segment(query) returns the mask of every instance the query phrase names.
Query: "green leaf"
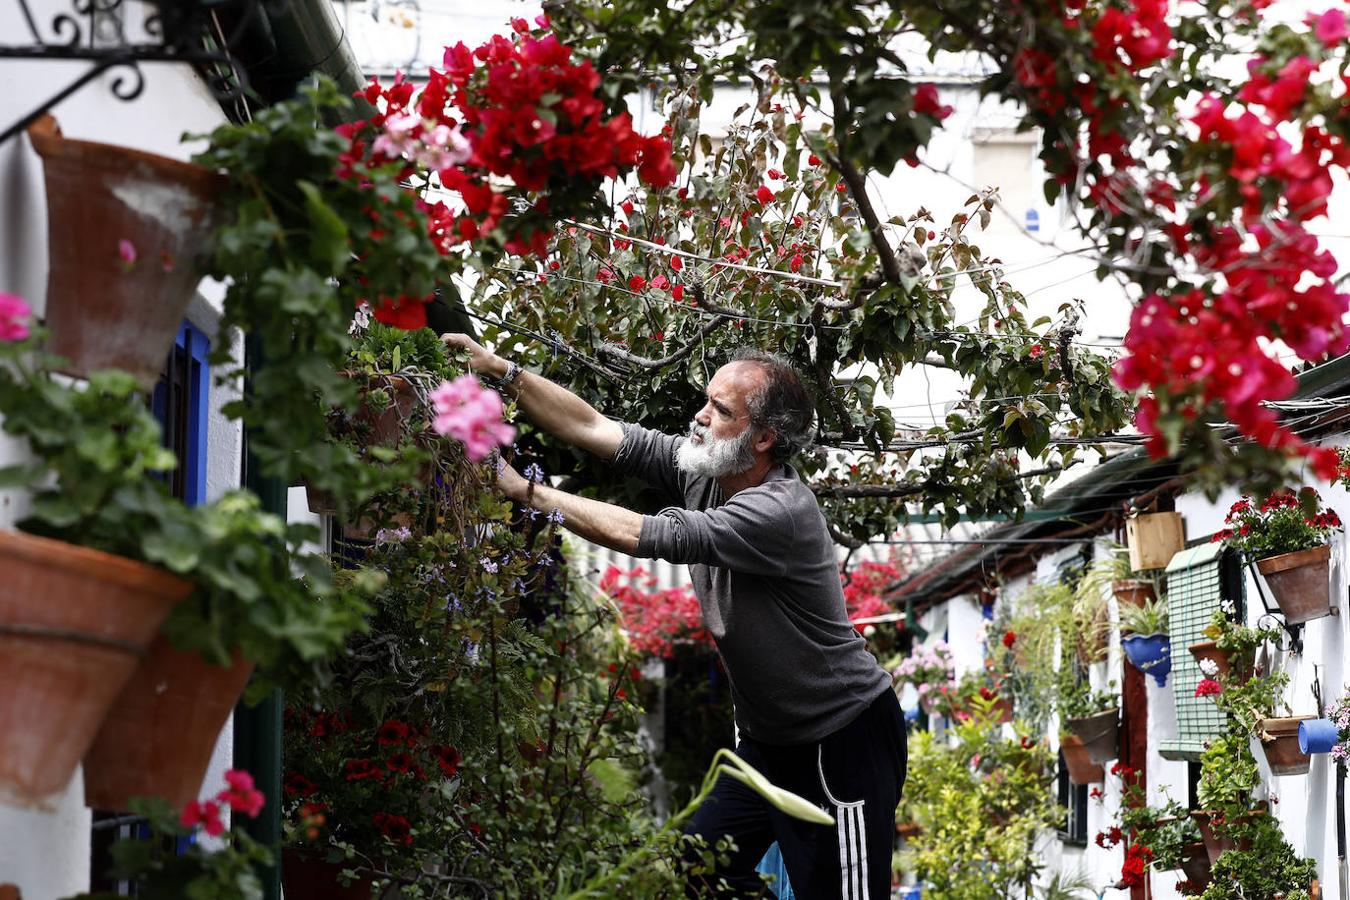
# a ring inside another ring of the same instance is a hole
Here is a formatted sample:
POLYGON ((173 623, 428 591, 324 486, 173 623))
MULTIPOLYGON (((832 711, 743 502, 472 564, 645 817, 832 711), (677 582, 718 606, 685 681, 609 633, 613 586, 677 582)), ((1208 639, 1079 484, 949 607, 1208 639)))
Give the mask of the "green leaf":
POLYGON ((326 271, 334 275, 339 274, 345 269, 349 259, 348 230, 344 222, 326 202, 316 186, 307 181, 299 181, 295 184, 305 197, 305 208, 310 226, 310 251, 326 271))

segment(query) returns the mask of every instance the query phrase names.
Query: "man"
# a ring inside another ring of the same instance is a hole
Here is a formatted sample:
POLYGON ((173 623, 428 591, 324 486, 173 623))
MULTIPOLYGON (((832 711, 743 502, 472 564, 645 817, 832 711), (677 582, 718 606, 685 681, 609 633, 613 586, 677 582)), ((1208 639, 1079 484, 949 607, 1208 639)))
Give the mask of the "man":
POLYGON ((688 827, 713 846, 726 835, 737 847, 720 875, 738 896, 759 896, 763 885, 753 870, 772 842, 779 842, 794 892, 802 898, 889 898, 894 815, 905 775, 906 747, 903 719, 887 672, 881 669, 847 619, 835 550, 813 494, 787 462, 809 442, 815 415, 808 394, 789 364, 770 354, 743 350, 714 374, 687 436, 676 437, 608 419, 574 394, 489 352, 464 334, 448 334, 444 341, 469 352, 472 369, 500 381, 535 425, 612 463, 618 474, 636 474, 657 488, 672 505, 653 516, 528 482, 508 466, 498 476, 499 490, 542 511, 560 510, 567 528, 590 541, 630 555, 687 563, 702 612, 729 675, 740 737, 736 752, 775 784, 815 802, 837 819, 835 828, 790 819, 739 782, 723 777, 688 827))

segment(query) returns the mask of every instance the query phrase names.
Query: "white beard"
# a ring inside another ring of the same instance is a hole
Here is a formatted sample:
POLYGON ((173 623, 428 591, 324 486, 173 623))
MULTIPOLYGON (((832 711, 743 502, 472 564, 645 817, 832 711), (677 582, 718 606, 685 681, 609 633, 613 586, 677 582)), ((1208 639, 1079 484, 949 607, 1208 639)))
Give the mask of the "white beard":
POLYGON ((678 468, 687 474, 698 477, 719 478, 743 473, 754 465, 754 455, 751 447, 756 429, 748 425, 741 434, 734 438, 713 439, 706 428, 693 421, 690 426, 689 439, 682 443, 677 451, 676 462, 678 468), (694 436, 702 439, 695 443, 694 436))

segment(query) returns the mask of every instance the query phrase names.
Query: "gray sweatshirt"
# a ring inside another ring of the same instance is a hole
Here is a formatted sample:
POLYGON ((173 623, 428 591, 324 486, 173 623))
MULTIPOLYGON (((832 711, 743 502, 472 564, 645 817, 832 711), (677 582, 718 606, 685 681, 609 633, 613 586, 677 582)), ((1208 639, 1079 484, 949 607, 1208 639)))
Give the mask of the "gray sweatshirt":
POLYGON ((667 435, 623 422, 625 436, 613 461, 617 469, 652 483, 674 505, 643 519, 636 555, 688 564, 705 623, 715 641, 729 675, 737 723, 743 735, 772 745, 813 743, 847 725, 892 684, 889 675, 866 649, 864 640, 848 622, 835 550, 813 492, 788 465, 777 467, 760 485, 740 491, 727 500, 715 480, 686 474, 677 468, 674 455, 685 438, 667 435))

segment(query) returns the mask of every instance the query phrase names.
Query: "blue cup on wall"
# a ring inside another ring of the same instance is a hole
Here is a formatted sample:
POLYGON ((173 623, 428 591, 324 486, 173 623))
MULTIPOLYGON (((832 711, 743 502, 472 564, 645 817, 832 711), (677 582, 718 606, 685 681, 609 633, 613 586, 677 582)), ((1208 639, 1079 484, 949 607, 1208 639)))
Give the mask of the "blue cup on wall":
POLYGON ((1300 751, 1307 755, 1329 753, 1339 740, 1339 731, 1333 721, 1328 718, 1305 720, 1299 724, 1298 737, 1300 751))

